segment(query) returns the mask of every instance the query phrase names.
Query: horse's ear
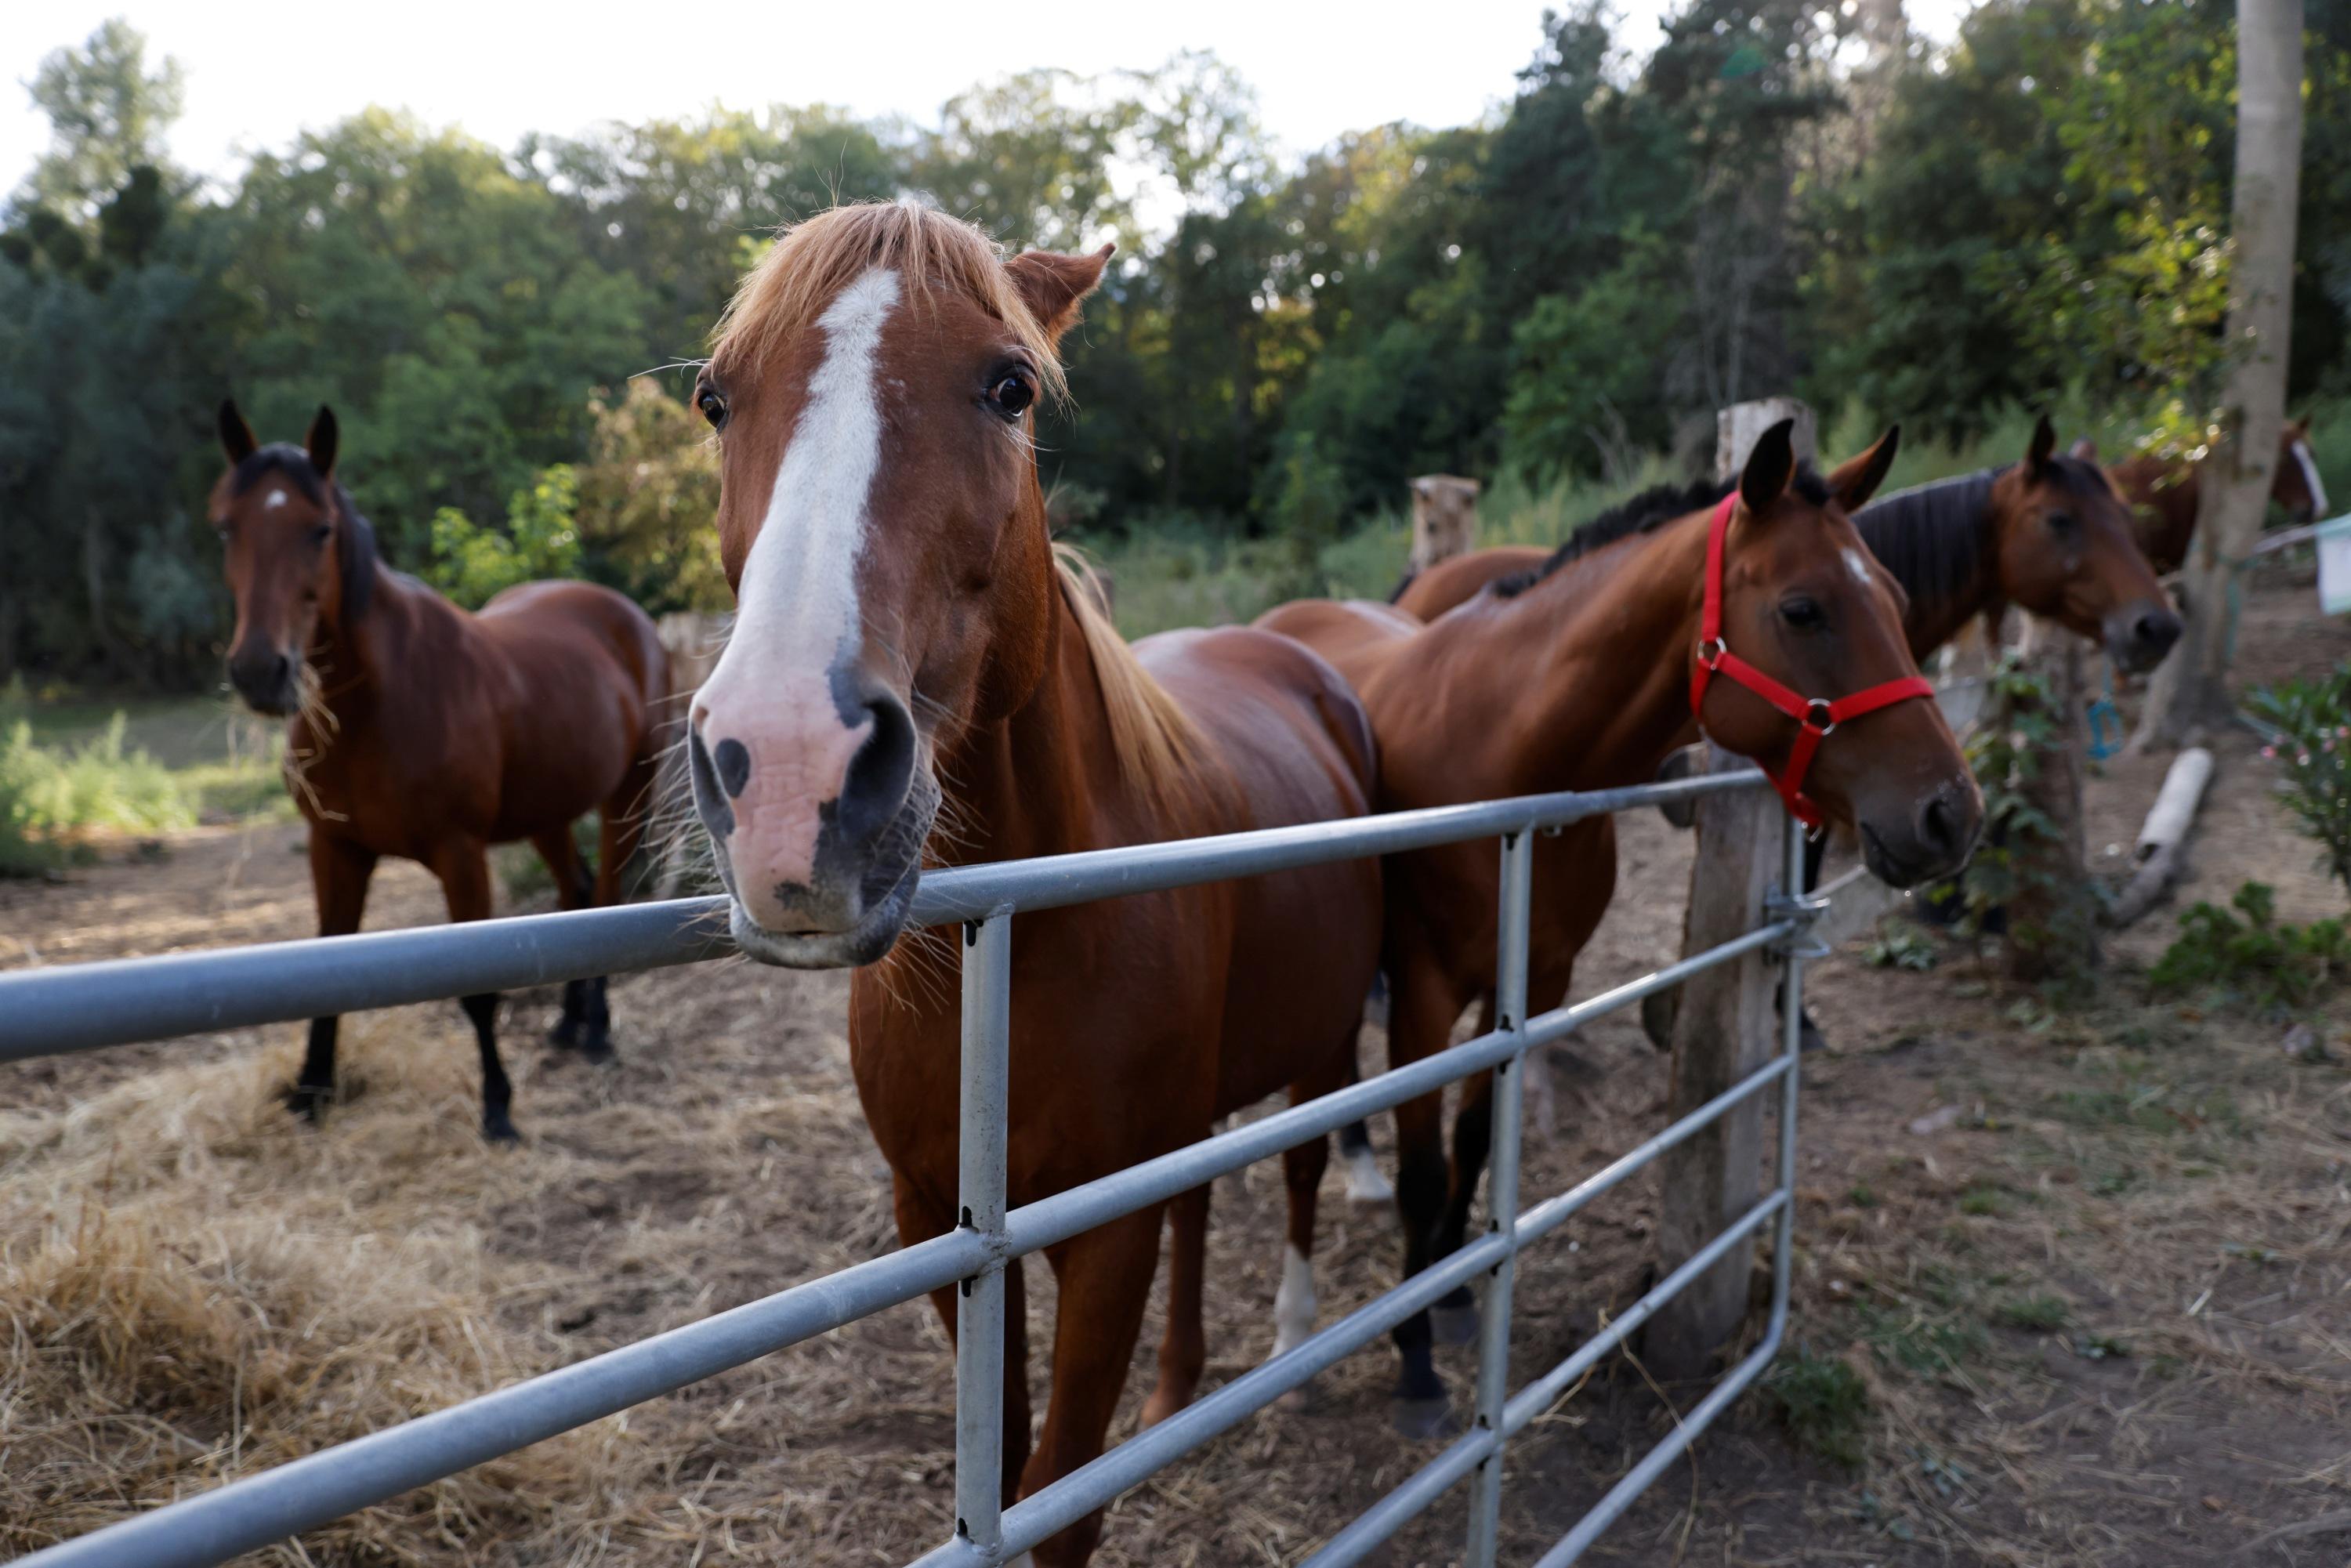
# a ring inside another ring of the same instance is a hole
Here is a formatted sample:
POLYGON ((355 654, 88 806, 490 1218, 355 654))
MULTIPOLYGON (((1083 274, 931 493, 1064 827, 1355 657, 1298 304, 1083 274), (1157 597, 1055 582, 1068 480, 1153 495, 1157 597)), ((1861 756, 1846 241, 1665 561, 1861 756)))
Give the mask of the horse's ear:
POLYGON ((305 446, 312 465, 322 479, 331 481, 339 444, 339 426, 330 407, 321 404, 306 435, 305 446))
POLYGON ((1740 481, 1740 494, 1750 516, 1760 517, 1774 505, 1794 478, 1795 465, 1791 437, 1794 422, 1792 418, 1775 423, 1759 436, 1744 465, 1740 481))
POLYGON ((257 449, 257 441, 233 398, 226 398, 219 406, 217 420, 222 444, 232 466, 239 465, 257 449))
POLYGON ((1080 256, 1032 250, 1021 253, 1005 264, 1029 311, 1056 341, 1077 321, 1079 303, 1098 286, 1104 269, 1116 246, 1108 243, 1097 252, 1080 256))
POLYGON ((1899 448, 1899 425, 1891 425, 1874 445, 1835 469, 1828 477, 1829 486, 1843 508, 1849 513, 1858 511, 1873 497, 1884 480, 1899 448))
POLYGON ((2056 437, 2053 426, 2045 413, 2038 416, 2026 459, 2030 472, 2038 474, 2046 470, 2055 448, 2056 437))
POLYGON ((2095 464, 2099 460, 2098 447, 2094 438, 2086 435, 2076 439, 2068 449, 2068 455, 2074 459, 2095 464))
POLYGON ((375 536, 367 519, 347 506, 338 507, 336 540, 340 596, 340 624, 346 628, 355 624, 370 605, 378 556, 375 536))

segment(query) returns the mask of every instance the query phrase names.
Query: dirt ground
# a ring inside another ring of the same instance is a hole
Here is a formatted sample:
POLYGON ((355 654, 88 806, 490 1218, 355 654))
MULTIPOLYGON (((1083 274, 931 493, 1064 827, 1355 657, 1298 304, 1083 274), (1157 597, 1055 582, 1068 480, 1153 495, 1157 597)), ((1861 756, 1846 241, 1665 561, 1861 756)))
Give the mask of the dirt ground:
MULTIPOLYGON (((1868 1392, 1855 1469, 1815 1455, 1766 1395, 1742 1400, 1593 1552, 1590 1561, 1650 1564, 2335 1564, 2351 1561, 2351 1009, 2337 1001, 2315 1019, 2335 1061, 2300 1061, 2279 1048, 2283 1024, 2150 999, 2142 972, 2175 930, 2168 910, 2116 940, 2094 1003, 2058 1009, 1948 941, 1927 973, 1865 967, 1855 946, 1814 971, 1813 1007, 1832 1046, 1807 1061, 1792 1364, 1843 1362, 1868 1392)), ((296 1125, 274 1102, 297 1065, 300 1030, 284 1025, 0 1070, 0 1547, 19 1551, 354 1432, 768 1293, 892 1247, 885 1170, 864 1133, 847 1071, 842 978, 732 964, 616 979, 616 1070, 561 1065, 538 1046, 553 998, 522 994, 504 1012, 522 1148, 486 1148, 475 1135, 475 1053, 454 1003, 348 1021, 346 1101, 319 1130, 296 1125)), ((918 1556, 951 1528, 952 1362, 927 1305, 906 1306, 255 1558, 277 1563, 884 1564, 918 1556)), ((1105 1529, 1106 1565, 1293 1563, 1434 1452, 1388 1429, 1393 1354, 1383 1341, 1326 1375, 1303 1408, 1268 1411, 1118 1502, 1105 1529)), ((306 936, 311 915, 297 829, 277 825, 180 838, 163 861, 103 863, 61 885, 0 883, 0 967, 306 936)), ((1505 1561, 1531 1562, 1672 1420, 1638 1364, 1618 1356, 1512 1446, 1504 1502, 1505 1561)), ((1647 1284, 1656 1186, 1636 1179, 1520 1261, 1514 1383, 1547 1368, 1647 1284)), ((1527 1149, 1525 1197, 1554 1192, 1661 1123, 1667 1064, 1623 1014, 1551 1053, 1559 1124, 1527 1149)), ((2228 739, 2184 903, 2269 881, 2288 920, 2340 913, 2248 742, 2228 739)), ((1210 1388, 1267 1354, 1279 1269, 1282 1183, 1270 1162, 1217 1183, 1209 1275, 1210 1388)), ((1677 946, 1688 841, 1646 812, 1625 819, 1619 897, 1578 973, 1587 994, 1655 967, 1677 946)), ((2280 579, 2252 592, 2240 662, 2251 679, 2324 668, 2351 654, 2351 628, 2317 618, 2307 580, 2280 579)), ((1387 1214, 1347 1207, 1328 1183, 1318 1260, 1325 1323, 1391 1283, 1399 1249, 1387 1214)), ((2092 859, 2116 865, 2161 778, 2160 761, 2116 759, 2090 784, 2092 859)), ((1465 1519, 1458 1490, 1397 1539, 1394 1568, 1458 1563, 1465 1519)), ((371 929, 440 919, 438 891, 415 867, 390 866, 375 884, 371 929)), ((1115 1437, 1131 1433, 1162 1322, 1154 1309, 1115 1437)), ((1442 1363, 1466 1400, 1472 1353, 1442 1363)))

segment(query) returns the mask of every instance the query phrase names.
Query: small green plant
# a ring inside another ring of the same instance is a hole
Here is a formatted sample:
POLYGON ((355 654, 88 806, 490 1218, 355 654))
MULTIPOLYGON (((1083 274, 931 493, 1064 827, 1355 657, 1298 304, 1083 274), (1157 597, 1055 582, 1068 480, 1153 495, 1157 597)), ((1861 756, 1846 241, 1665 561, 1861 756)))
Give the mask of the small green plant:
POLYGON ((1878 936, 1863 950, 1864 962, 1871 967, 1923 972, 1934 968, 1939 956, 1931 936, 1919 928, 1905 921, 1888 920, 1878 936))
POLYGON ((2052 1333, 2063 1328, 2070 1319, 2070 1308, 2062 1298, 2044 1292, 2032 1294, 2001 1302, 1994 1310, 1994 1320, 2003 1326, 2032 1333, 2052 1333))
POLYGON ((1866 1183, 1855 1184, 1849 1193, 1849 1200, 1855 1207, 1865 1209, 1876 1207, 1878 1200, 1872 1187, 1866 1183))
POLYGON ((2278 762, 2283 774, 2285 800, 2306 831, 2321 847, 2320 864, 2351 892, 2351 664, 2346 664, 2325 677, 2289 680, 2251 692, 2246 706, 2255 716, 2275 729, 2278 738, 2263 747, 2263 755, 2278 762))
POLYGON ((1793 1355, 1784 1359, 1764 1384, 1764 1391, 1799 1447, 1825 1461, 1849 1470, 1859 1469, 1864 1460, 1865 1428, 1871 1406, 1866 1384, 1860 1375, 1842 1359, 1815 1355, 1808 1346, 1799 1346, 1793 1355))
POLYGON ((1933 1317, 1920 1312, 1865 1307, 1862 1313, 1864 1339, 1881 1360, 1917 1374, 1934 1375, 1947 1373, 1983 1352, 1988 1342, 1982 1330, 1972 1322, 1933 1317))
POLYGON ((2024 962, 2010 965, 2018 977, 2065 980, 2095 961, 2098 893, 2070 853, 2066 832, 2034 799, 2034 788, 2048 759, 2072 742, 2049 680, 2012 653, 2004 655, 1990 678, 1985 716, 1967 743, 1966 751, 1984 800, 1983 832, 1958 883, 1968 932, 1984 933, 1994 920, 2004 923, 2004 939, 2024 962))
POLYGON ((1980 1180, 1970 1184, 1960 1197, 1959 1207, 1961 1213, 1974 1217, 1995 1217, 2005 1213, 2008 1207, 2006 1194, 1998 1184, 1980 1180))
POLYGON ((2201 990, 2215 1001, 2272 1015, 2305 1009, 2337 985, 2351 968, 2351 936, 2339 918, 2320 919, 2304 926, 2276 921, 2273 891, 2264 883, 2248 881, 2238 889, 2226 908, 2201 901, 2179 917, 2182 933, 2149 971, 2149 983, 2158 993, 2201 990))
POLYGON ((28 720, 16 719, 0 737, 0 874, 35 874, 56 867, 90 831, 163 832, 193 826, 195 807, 171 772, 146 751, 126 745, 127 716, 118 712, 102 733, 72 749, 36 745, 28 720))

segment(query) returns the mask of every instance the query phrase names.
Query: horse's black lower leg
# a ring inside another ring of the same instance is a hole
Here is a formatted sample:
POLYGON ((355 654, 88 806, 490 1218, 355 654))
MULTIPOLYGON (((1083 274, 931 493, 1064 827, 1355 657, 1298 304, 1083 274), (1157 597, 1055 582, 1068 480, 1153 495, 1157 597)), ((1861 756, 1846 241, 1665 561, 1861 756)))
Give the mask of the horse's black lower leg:
MULTIPOLYGON (((1400 1360, 1395 1414, 1395 1425, 1407 1436, 1423 1438, 1441 1433, 1449 1413, 1446 1388, 1434 1368, 1432 1322, 1425 1310, 1403 1320, 1391 1332, 1400 1360)), ((1416 1157, 1408 1150, 1402 1160, 1397 1181, 1397 1201, 1405 1241, 1405 1278, 1410 1279, 1429 1265, 1433 1235, 1445 1202, 1446 1172, 1442 1157, 1416 1157)))
POLYGON ((296 1084, 287 1092, 287 1102, 289 1110, 315 1123, 333 1096, 339 1017, 329 1016, 312 1019, 304 1063, 296 1084))
MULTIPOLYGON (((1464 1243, 1469 1213, 1490 1149, 1492 1117, 1491 1094, 1467 1096, 1456 1118, 1450 1188, 1431 1248, 1432 1262, 1451 1256, 1464 1243)), ((1434 1333, 1441 1343, 1467 1343, 1476 1334, 1476 1298, 1466 1283, 1441 1297, 1432 1311, 1434 1333)))
MULTIPOLYGON (((1825 839, 1823 835, 1808 838, 1804 850, 1802 894, 1809 894, 1818 886, 1825 849, 1825 839)), ((1806 1007, 1800 1011, 1801 1051, 1809 1051, 1824 1049, 1827 1042, 1806 1007)))
POLYGON ((508 1115, 513 1092, 496 1049, 495 1026, 497 999, 496 993, 483 993, 462 998, 462 1006, 475 1030, 483 1075, 483 1133, 492 1142, 514 1142, 519 1137, 508 1115))
POLYGON ((579 1046, 582 1059, 592 1063, 604 1063, 612 1061, 613 1054, 610 1040, 611 1018, 607 992, 607 977, 599 976, 583 982, 586 988, 583 1003, 583 1030, 579 1046))

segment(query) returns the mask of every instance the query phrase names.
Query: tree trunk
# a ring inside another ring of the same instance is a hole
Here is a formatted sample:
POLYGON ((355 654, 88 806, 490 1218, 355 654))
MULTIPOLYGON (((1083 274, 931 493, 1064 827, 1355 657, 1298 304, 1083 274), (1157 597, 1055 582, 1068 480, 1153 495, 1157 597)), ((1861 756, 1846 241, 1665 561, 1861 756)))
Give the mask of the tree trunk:
POLYGON ((2228 374, 2215 448, 2201 468, 2196 538, 2186 569, 2187 626, 2179 644, 2154 679, 2136 745, 2176 748, 2229 722, 2232 710, 2225 682, 2233 637, 2232 562, 2242 559, 2259 532, 2283 422, 2302 123, 2304 0, 2238 0, 2239 111, 2231 224, 2235 246, 2226 333, 2237 354, 2228 374))
POLYGON ((2053 702, 2052 744, 2039 755, 2034 774, 2018 791, 2055 827, 2054 840, 2032 835, 2010 841, 2021 890, 2010 902, 2002 966, 2011 978, 2031 982, 2078 974, 2098 964, 2099 950, 2086 862, 2083 807, 2083 760, 2086 748, 2081 643, 2064 634, 2043 638, 2039 667, 2047 673, 2053 702))

